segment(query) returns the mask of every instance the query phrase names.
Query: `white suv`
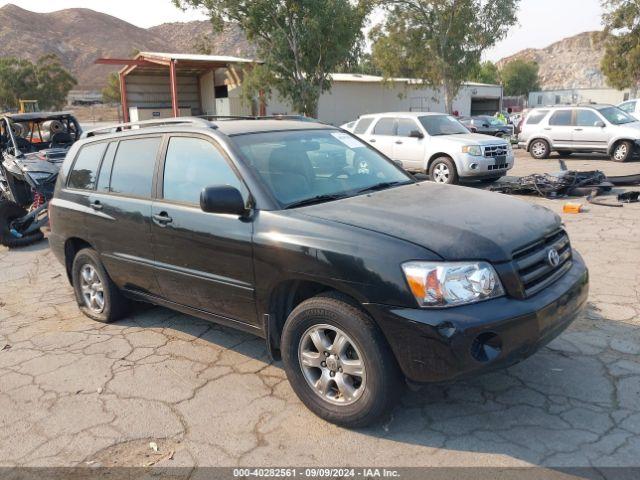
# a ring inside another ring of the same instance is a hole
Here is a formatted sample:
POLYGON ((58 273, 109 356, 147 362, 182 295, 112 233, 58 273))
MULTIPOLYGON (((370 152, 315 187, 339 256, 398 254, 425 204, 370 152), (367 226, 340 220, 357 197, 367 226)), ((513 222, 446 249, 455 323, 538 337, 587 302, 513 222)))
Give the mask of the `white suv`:
POLYGON ((616 106, 622 110, 635 118, 635 119, 640 120, 640 99, 632 99, 622 103, 616 106))
POLYGON ((512 147, 507 141, 491 136, 470 133, 455 117, 440 113, 410 112, 387 113, 362 115, 353 128, 353 133, 393 160, 401 162, 405 170, 428 173, 434 182, 453 184, 464 179, 473 179, 487 181, 494 181, 503 176, 513 167, 514 157, 512 147))
POLYGON ((623 162, 630 159, 640 144, 640 122, 615 106, 591 104, 587 105, 539 108, 533 110, 527 115, 519 137, 519 146, 530 152, 531 156, 537 159, 547 158, 552 151, 556 151, 563 157, 575 152, 587 152, 606 153, 615 161, 623 162))

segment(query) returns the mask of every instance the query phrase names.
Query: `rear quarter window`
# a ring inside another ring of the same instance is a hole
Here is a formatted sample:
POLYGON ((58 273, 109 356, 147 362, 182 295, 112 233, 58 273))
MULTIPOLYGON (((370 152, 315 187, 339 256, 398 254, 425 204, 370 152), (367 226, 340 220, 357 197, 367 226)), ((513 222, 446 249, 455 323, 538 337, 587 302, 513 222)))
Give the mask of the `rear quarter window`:
POLYGON ((355 135, 356 134, 362 134, 366 132, 366 131, 373 121, 373 118, 363 118, 358 121, 354 130, 355 135))
POLYGON ((107 147, 107 143, 97 143, 83 146, 80 150, 69 175, 67 185, 69 188, 86 190, 94 190, 96 186, 97 174, 100 163, 107 147))
POLYGON ((122 140, 119 144, 112 168, 110 187, 110 192, 146 198, 151 196, 153 177, 158 149, 161 143, 161 137, 122 140))
POLYGON ((541 111, 536 111, 532 112, 527 116, 526 121, 526 125, 536 125, 541 123, 541 122, 547 114, 549 110, 539 110, 541 111))

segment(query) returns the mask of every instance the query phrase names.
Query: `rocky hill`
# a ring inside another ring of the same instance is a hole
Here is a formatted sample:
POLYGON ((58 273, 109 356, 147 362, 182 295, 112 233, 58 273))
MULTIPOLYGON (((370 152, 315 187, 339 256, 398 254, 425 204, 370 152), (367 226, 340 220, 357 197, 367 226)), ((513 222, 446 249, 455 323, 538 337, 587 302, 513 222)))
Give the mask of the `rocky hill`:
POLYGON ((499 67, 515 59, 533 60, 539 64, 540 81, 542 89, 595 88, 607 87, 604 75, 599 67, 604 54, 604 47, 601 32, 585 32, 554 43, 543 49, 527 49, 505 58, 498 62, 499 67))
POLYGON ((134 51, 195 52, 197 48, 208 50, 213 54, 223 54, 239 56, 254 55, 254 50, 237 28, 227 27, 221 34, 214 34, 210 23, 206 21, 165 24, 147 29, 140 28, 120 19, 88 9, 68 9, 50 13, 35 13, 10 4, 0 8, 0 57, 12 56, 34 60, 45 54, 54 53, 77 78, 80 90, 92 90, 102 88, 110 71, 115 69, 111 66, 100 66, 93 63, 98 57, 126 58, 131 57, 134 51))

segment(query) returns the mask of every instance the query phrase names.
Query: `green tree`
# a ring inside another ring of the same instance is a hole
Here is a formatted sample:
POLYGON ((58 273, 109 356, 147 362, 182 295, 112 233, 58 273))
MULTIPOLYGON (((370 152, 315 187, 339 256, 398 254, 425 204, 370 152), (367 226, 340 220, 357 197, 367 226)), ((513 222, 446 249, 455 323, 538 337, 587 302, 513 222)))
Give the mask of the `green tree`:
POLYGON ((282 98, 290 102, 295 111, 316 117, 319 97, 323 92, 331 89, 330 74, 346 62, 363 41, 362 28, 371 7, 370 0, 173 0, 175 5, 181 8, 192 7, 205 10, 210 17, 216 30, 221 31, 226 21, 236 23, 245 33, 249 41, 256 45, 258 56, 263 63, 246 71, 243 86, 247 95, 255 95, 257 89, 269 95, 275 88, 282 98))
POLYGON ((602 4, 605 11, 603 16, 605 47, 605 53, 601 66, 609 84, 613 87, 620 89, 630 88, 632 98, 637 97, 640 81, 640 2, 636 0, 603 0, 602 4))
POLYGON ((498 68, 496 64, 490 61, 485 61, 477 65, 476 69, 470 74, 469 80, 470 80, 482 83, 493 84, 499 84, 501 80, 500 79, 500 73, 498 68))
POLYGON ((41 108, 47 109, 60 108, 65 105, 69 91, 77 84, 76 80, 62 65, 56 55, 50 54, 42 57, 35 63, 23 59, 11 58, 0 58, 0 104, 7 108, 18 108, 18 99, 26 99, 37 100, 41 108))
POLYGON ((511 96, 526 95, 531 91, 540 90, 538 73, 539 69, 538 63, 532 61, 528 61, 521 59, 517 59, 509 62, 503 67, 500 73, 504 87, 504 95, 511 96))
POLYGON ((371 30, 374 62, 386 76, 408 76, 420 78, 424 84, 443 90, 446 111, 451 112, 453 100, 458 93, 464 81, 468 79, 480 61, 482 52, 504 38, 510 26, 516 22, 516 13, 519 0, 390 0, 383 3, 388 10, 386 23, 371 30))
POLYGON ((102 98, 104 103, 118 103, 121 101, 120 80, 118 72, 111 72, 108 77, 107 81, 107 85, 102 89, 102 98))

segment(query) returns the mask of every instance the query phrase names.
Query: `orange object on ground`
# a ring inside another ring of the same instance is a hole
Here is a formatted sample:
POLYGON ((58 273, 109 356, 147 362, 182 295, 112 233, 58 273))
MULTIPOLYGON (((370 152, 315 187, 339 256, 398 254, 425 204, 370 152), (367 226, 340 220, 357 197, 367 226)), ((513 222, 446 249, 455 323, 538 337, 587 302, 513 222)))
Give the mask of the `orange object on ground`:
POLYGON ((579 203, 572 203, 570 202, 563 205, 563 213, 569 213, 576 214, 581 212, 582 210, 583 205, 579 203))

